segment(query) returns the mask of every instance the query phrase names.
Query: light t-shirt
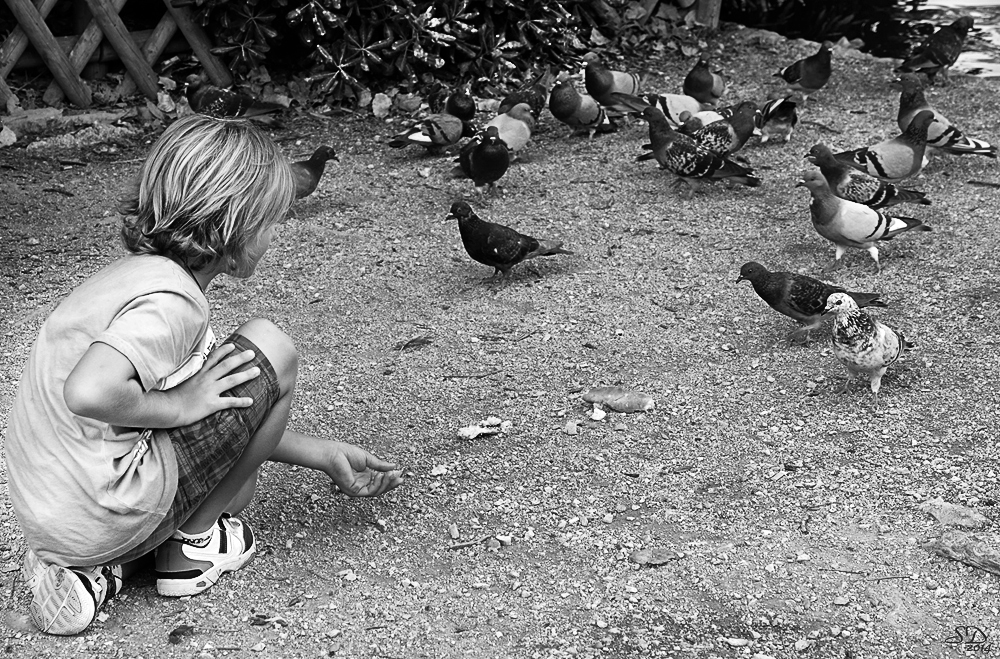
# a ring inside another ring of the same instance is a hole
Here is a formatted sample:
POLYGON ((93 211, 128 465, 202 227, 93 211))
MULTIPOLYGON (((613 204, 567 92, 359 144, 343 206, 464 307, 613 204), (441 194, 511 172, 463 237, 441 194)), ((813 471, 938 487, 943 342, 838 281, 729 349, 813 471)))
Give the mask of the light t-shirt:
POLYGON ((59 304, 42 326, 23 372, 8 423, 5 447, 10 497, 28 544, 42 560, 68 566, 103 565, 148 538, 170 508, 177 486, 177 467, 173 448, 165 433, 116 426, 72 414, 64 401, 63 390, 67 377, 93 342, 104 342, 130 359, 145 390, 166 390, 199 371, 215 339, 209 324, 209 305, 197 282, 183 267, 166 257, 132 254, 114 262, 84 282, 59 304))

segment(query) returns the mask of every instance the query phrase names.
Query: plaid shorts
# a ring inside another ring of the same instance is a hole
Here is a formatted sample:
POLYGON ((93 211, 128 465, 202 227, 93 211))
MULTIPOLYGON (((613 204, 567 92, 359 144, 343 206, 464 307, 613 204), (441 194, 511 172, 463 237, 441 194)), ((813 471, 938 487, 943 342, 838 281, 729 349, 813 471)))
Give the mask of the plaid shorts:
POLYGON ((140 558, 167 540, 184 522, 229 471, 278 399, 280 393, 276 374, 271 364, 255 344, 245 337, 234 333, 224 342, 236 345, 235 353, 246 350, 253 350, 256 356, 238 370, 243 370, 255 366, 261 368, 258 376, 230 390, 222 395, 253 398, 251 407, 226 409, 187 426, 159 431, 169 437, 175 453, 178 473, 177 489, 172 505, 161 522, 146 540, 109 563, 120 564, 140 558))

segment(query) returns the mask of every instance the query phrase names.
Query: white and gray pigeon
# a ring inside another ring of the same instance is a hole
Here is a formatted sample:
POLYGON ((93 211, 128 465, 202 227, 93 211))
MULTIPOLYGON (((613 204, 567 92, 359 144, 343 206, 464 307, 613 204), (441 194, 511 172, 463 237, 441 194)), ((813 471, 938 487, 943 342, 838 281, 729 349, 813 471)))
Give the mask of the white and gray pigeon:
POLYGON ((997 159, 997 147, 982 140, 967 137, 940 112, 927 101, 920 76, 914 73, 903 73, 898 77, 902 88, 897 123, 901 131, 905 131, 921 111, 927 110, 933 113, 933 119, 928 128, 926 141, 928 149, 932 152, 936 149, 954 155, 975 154, 997 159))
POLYGON ((833 353, 848 371, 848 378, 839 393, 847 392, 853 379, 857 377, 867 377, 873 394, 873 403, 877 409, 881 380, 889 366, 896 362, 904 350, 914 346, 901 333, 875 320, 859 307, 852 297, 845 293, 833 293, 827 298, 826 311, 836 314, 832 331, 833 353))
POLYGON ((918 112, 900 135, 870 146, 836 154, 836 158, 848 165, 883 181, 895 183, 914 176, 920 172, 927 163, 926 147, 929 127, 934 118, 934 113, 926 109, 918 112))
POLYGON ((898 216, 892 217, 865 205, 840 198, 834 194, 823 174, 818 170, 808 170, 796 185, 808 188, 811 194, 810 212, 814 228, 819 235, 834 243, 836 247, 835 260, 824 269, 830 270, 840 265, 841 259, 848 248, 864 249, 870 254, 880 273, 879 253, 875 243, 880 240, 885 240, 912 229, 929 232, 931 228, 918 219, 898 216))

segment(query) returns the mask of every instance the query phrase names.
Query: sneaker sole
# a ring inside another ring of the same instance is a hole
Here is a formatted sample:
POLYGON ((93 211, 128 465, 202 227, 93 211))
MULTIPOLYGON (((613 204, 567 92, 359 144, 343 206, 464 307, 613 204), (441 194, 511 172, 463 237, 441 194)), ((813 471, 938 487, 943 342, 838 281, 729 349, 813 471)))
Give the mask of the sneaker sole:
POLYGON ((235 571, 240 569, 249 562, 256 552, 256 541, 248 549, 248 550, 228 562, 217 564, 209 570, 196 577, 184 579, 158 578, 156 584, 157 591, 161 596, 176 597, 191 596, 199 594, 213 586, 224 573, 235 571))
POLYGON ((83 632, 94 620, 96 613, 96 606, 92 595, 84 584, 82 579, 70 570, 60 566, 50 566, 41 579, 41 583, 35 591, 49 594, 44 599, 34 596, 29 606, 29 614, 33 623, 43 632, 56 635, 74 635, 83 632))

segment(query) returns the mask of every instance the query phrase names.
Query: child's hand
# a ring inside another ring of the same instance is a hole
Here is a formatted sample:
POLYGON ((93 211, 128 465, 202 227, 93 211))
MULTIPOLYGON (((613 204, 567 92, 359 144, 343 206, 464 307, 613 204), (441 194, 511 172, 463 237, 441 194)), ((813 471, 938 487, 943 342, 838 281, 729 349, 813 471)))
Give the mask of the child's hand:
POLYGON ((234 353, 235 345, 226 343, 212 351, 198 373, 165 393, 175 396, 178 407, 177 427, 188 425, 201 420, 221 410, 233 408, 250 407, 254 399, 247 397, 222 396, 223 393, 258 376, 261 370, 256 366, 243 370, 237 370, 255 357, 254 351, 248 350, 234 353))
POLYGON ((352 497, 366 497, 379 496, 403 484, 402 470, 395 465, 382 460, 356 445, 337 441, 332 459, 325 471, 344 493, 352 497))

